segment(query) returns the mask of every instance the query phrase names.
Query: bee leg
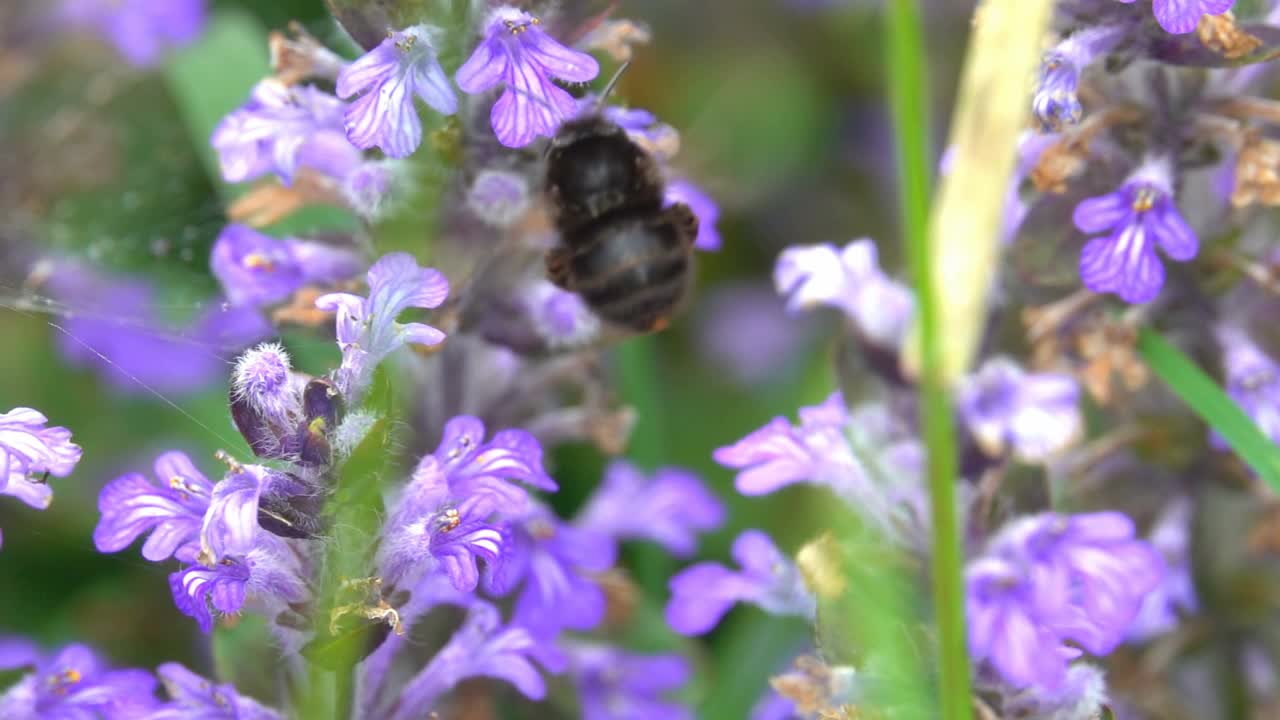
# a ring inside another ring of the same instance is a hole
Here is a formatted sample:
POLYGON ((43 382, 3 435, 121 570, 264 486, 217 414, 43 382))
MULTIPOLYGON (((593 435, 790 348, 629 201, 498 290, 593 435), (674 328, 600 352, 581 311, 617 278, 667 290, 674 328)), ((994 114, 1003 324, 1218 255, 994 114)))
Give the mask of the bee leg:
POLYGON ((679 229, 682 239, 687 247, 692 247, 696 239, 699 226, 698 218, 688 206, 682 203, 675 203, 663 211, 666 220, 679 229))
POLYGON ((545 260, 548 279, 556 286, 567 291, 572 291, 570 273, 570 263, 572 252, 565 246, 555 246, 546 253, 545 260))

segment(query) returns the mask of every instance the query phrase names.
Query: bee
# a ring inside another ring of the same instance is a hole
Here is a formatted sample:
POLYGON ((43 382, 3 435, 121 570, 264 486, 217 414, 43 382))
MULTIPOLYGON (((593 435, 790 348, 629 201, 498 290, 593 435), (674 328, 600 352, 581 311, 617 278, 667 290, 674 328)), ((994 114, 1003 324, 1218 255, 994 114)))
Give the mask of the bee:
POLYGON ((595 314, 607 322, 642 334, 663 330, 684 301, 691 284, 694 244, 699 221, 687 205, 678 203, 664 207, 665 184, 659 162, 630 138, 626 131, 597 112, 564 122, 551 142, 547 154, 545 193, 560 240, 545 256, 548 279, 562 289, 578 294, 595 314))

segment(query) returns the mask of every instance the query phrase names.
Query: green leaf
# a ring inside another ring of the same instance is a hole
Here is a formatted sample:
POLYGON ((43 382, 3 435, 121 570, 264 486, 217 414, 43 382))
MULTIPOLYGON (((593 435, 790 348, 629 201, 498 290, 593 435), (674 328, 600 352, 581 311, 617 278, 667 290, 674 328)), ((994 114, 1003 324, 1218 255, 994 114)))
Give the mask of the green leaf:
POLYGON ((1228 445, 1275 491, 1280 493, 1280 448, 1265 436, 1237 404, 1204 372, 1191 359, 1152 329, 1144 329, 1139 337, 1138 350, 1155 372, 1191 409, 1224 438, 1228 445))

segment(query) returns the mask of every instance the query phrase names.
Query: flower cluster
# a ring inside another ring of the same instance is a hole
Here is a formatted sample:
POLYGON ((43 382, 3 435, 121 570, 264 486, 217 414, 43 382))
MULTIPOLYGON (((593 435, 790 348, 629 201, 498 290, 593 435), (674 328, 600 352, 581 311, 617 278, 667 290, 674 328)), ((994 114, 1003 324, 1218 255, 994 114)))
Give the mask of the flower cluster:
POLYGON ((1165 569, 1160 556, 1147 544, 1135 538, 1132 520, 1120 513, 1097 513, 1073 516, 1046 514, 1018 519, 992 538, 984 554, 972 561, 966 571, 967 604, 970 650, 975 660, 989 662, 1004 681, 1017 688, 1033 685, 1056 691, 1067 678, 1067 662, 1081 655, 1081 649, 1065 644, 1068 640, 1096 656, 1107 655, 1124 639, 1145 598, 1160 582, 1165 569))
POLYGON ((62 0, 57 3, 60 19, 74 27, 90 30, 115 47, 121 56, 134 66, 147 67, 157 64, 169 49, 184 46, 194 41, 202 32, 206 22, 206 0, 62 0))
POLYGON ((868 341, 892 350, 899 348, 904 341, 907 328, 913 314, 914 298, 906 287, 886 275, 879 267, 877 249, 870 239, 859 239, 839 250, 827 244, 790 247, 777 260, 773 276, 776 290, 785 297, 788 308, 794 312, 820 305, 834 306, 844 312, 868 341))
POLYGON ((150 720, 177 720, 185 718, 233 718, 237 720, 281 720, 282 714, 238 693, 230 684, 215 684, 177 663, 165 663, 158 667, 155 674, 139 669, 112 669, 89 648, 78 644, 69 645, 54 653, 45 654, 32 644, 20 639, 0 638, 0 671, 29 671, 0 696, 0 716, 17 720, 52 718, 104 718, 108 720, 143 718, 150 720), (161 687, 164 698, 156 696, 161 687))
POLYGON ((31 408, 19 407, 0 415, 0 494, 12 496, 37 509, 46 509, 52 501, 53 493, 47 482, 48 476, 65 477, 71 474, 81 457, 81 447, 71 442, 71 432, 63 427, 47 427, 48 421, 43 414, 31 408))

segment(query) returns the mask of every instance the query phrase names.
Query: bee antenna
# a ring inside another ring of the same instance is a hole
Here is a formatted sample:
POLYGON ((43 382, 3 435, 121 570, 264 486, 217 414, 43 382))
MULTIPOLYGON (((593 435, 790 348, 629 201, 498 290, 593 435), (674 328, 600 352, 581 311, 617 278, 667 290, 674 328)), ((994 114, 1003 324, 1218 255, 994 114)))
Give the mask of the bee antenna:
POLYGON ((597 103, 597 109, 602 108, 610 95, 631 63, 629 59, 621 64, 599 96, 597 103))

